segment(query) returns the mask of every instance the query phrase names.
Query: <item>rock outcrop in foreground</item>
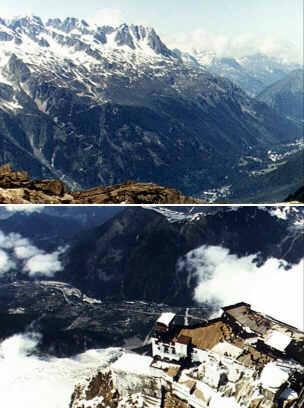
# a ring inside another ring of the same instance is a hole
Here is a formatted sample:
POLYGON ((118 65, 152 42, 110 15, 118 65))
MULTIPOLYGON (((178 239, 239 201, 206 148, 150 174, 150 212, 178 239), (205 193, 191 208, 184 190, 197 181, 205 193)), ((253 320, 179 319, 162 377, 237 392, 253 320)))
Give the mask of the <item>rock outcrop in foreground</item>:
POLYGON ((150 183, 145 183, 127 182, 123 184, 106 187, 99 187, 88 190, 77 192, 69 191, 65 184, 59 180, 31 180, 27 172, 21 171, 12 171, 10 165, 5 165, 0 168, 0 203, 3 204, 123 204, 198 204, 203 202, 198 200, 184 196, 179 192, 175 190, 150 183))
MULTIPOLYGON (((92 378, 90 383, 77 385, 72 396, 70 408, 118 408, 162 408, 189 408, 188 403, 177 397, 170 391, 163 389, 163 394, 161 399, 158 397, 153 395, 157 390, 157 384, 151 383, 149 393, 144 395, 140 392, 123 396, 115 389, 114 380, 115 375, 112 374, 111 369, 104 372, 99 372, 96 376, 92 378)), ((138 376, 138 384, 143 384, 145 381, 138 376)))

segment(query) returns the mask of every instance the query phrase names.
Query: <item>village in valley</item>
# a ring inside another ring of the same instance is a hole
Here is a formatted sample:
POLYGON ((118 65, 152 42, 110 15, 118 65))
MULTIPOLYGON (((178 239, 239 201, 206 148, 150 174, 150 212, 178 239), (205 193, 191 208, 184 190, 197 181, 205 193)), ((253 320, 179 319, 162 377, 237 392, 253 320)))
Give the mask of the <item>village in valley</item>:
POLYGON ((192 318, 188 311, 182 316, 167 312, 162 314, 157 321, 151 340, 151 355, 142 355, 125 352, 111 367, 114 388, 123 399, 122 406, 156 408, 281 408, 304 408, 304 333, 289 325, 253 310, 249 304, 240 303, 222 309, 222 315, 214 320, 205 321, 192 318))

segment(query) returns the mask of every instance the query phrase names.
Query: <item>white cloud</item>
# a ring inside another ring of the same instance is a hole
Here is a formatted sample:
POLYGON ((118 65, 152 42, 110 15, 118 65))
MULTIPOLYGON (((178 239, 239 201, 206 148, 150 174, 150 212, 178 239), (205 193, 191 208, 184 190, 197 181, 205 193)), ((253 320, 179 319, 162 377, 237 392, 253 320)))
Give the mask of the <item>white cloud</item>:
POLYGON ((44 208, 44 206, 38 205, 9 205, 5 206, 6 211, 11 212, 21 212, 28 213, 41 212, 44 208))
POLYGON ((58 250, 51 253, 47 253, 33 245, 29 239, 23 237, 19 234, 14 233, 5 234, 0 230, 0 276, 5 274, 14 268, 27 274, 31 277, 53 277, 58 272, 62 270, 63 266, 60 260, 60 255, 64 252, 66 248, 59 248, 58 250))
POLYGON ((33 256, 27 260, 24 266, 23 270, 27 272, 30 277, 44 276, 45 277, 52 277, 58 272, 62 269, 62 264, 59 259, 60 251, 55 252, 50 254, 41 253, 33 256))
POLYGON ((237 36, 233 36, 213 33, 207 31, 203 29, 198 29, 187 33, 181 33, 175 36, 167 36, 167 44, 172 48, 178 48, 186 52, 213 52, 219 57, 233 57, 237 58, 258 53, 262 53, 271 57, 275 57, 290 62, 298 62, 302 63, 302 50, 298 48, 295 44, 290 43, 282 38, 266 36, 259 36, 245 33, 237 36))
POLYGON ((0 249, 0 276, 6 273, 14 267, 14 263, 13 262, 7 254, 7 253, 0 249))
POLYGON ((22 244, 15 247, 14 250, 15 256, 19 259, 28 259, 36 255, 41 254, 41 250, 40 250, 36 247, 32 245, 28 242, 28 244, 26 245, 22 245, 22 244))
POLYGON ((117 26, 118 26, 125 21, 124 20, 122 13, 119 9, 107 8, 103 8, 96 12, 94 16, 88 19, 89 22, 98 26, 105 26, 107 25, 116 27, 117 26))
POLYGON ((96 373, 96 369, 106 368, 112 360, 120 356, 120 350, 116 349, 96 350, 89 351, 74 358, 40 358, 35 354, 37 346, 41 337, 37 334, 27 334, 23 335, 16 335, 3 341, 0 345, 0 376, 1 406, 5 407, 58 408, 68 407, 73 390, 76 384, 96 373))
POLYGON ((25 356, 31 355, 35 350, 40 341, 41 337, 37 332, 33 334, 21 335, 16 335, 2 342, 0 346, 0 357, 5 358, 9 360, 17 360, 25 356))
POLYGON ((191 275, 196 277, 198 282, 193 298, 200 303, 207 302, 218 303, 222 306, 244 301, 250 304, 258 310, 303 329, 304 325, 304 313, 303 309, 304 299, 303 289, 304 281, 304 259, 298 264, 288 268, 286 261, 270 257, 263 265, 258 266, 256 262, 256 255, 252 255, 241 257, 231 254, 227 248, 208 246, 203 246, 189 253, 179 262, 178 267, 191 275))

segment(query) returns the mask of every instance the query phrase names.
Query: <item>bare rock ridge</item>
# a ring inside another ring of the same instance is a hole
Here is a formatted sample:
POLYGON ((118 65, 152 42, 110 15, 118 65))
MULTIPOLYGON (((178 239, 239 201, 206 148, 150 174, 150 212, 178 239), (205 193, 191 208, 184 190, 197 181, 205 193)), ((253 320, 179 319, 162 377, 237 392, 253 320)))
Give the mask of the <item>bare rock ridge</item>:
POLYGON ((27 204, 35 203, 33 204, 44 203, 46 204, 73 203, 73 196, 67 193, 64 183, 58 180, 31 180, 29 177, 27 172, 19 171, 14 172, 11 168, 9 164, 0 167, 0 203, 27 204))
POLYGON ((8 164, 0 167, 0 203, 5 204, 118 204, 122 203, 129 204, 180 204, 203 203, 198 200, 184 196, 179 192, 175 190, 150 183, 142 183, 128 182, 121 184, 108 187, 98 187, 88 190, 77 192, 68 191, 66 186, 61 180, 31 180, 27 172, 21 171, 13 171, 10 165, 8 164))

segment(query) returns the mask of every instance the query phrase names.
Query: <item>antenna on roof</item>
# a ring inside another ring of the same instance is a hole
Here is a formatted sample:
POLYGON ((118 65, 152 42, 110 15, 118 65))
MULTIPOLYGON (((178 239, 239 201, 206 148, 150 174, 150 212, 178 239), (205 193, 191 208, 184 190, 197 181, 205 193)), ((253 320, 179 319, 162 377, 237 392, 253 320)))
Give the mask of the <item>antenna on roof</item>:
POLYGON ((189 325, 189 308, 186 308, 184 320, 184 324, 187 328, 189 325))

